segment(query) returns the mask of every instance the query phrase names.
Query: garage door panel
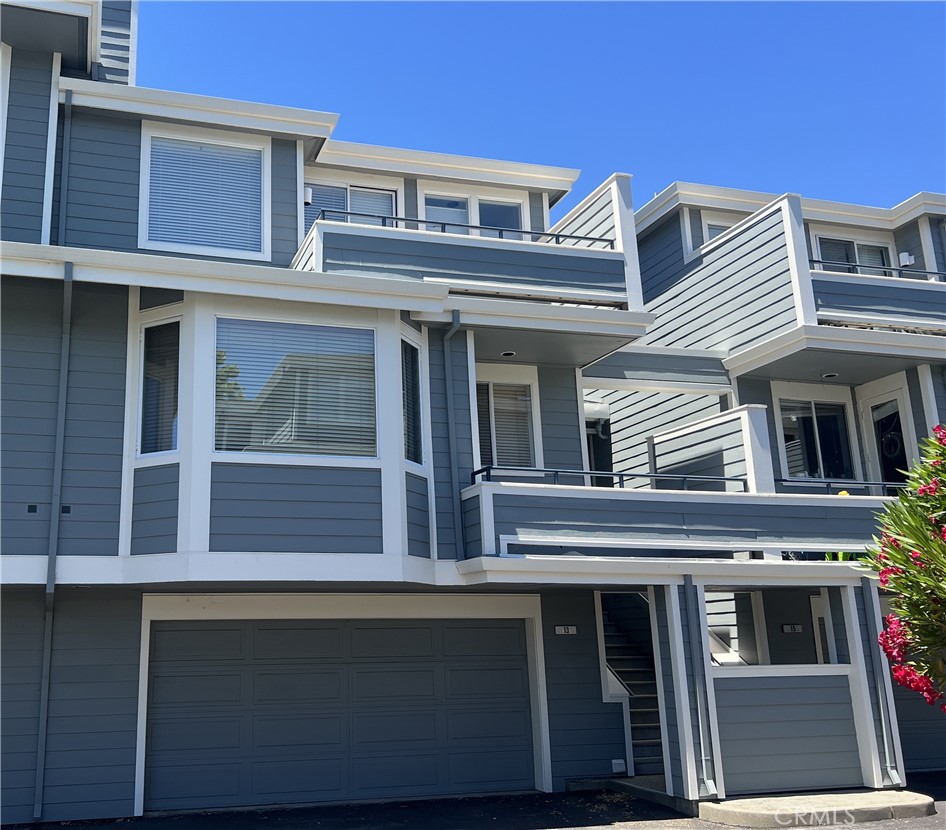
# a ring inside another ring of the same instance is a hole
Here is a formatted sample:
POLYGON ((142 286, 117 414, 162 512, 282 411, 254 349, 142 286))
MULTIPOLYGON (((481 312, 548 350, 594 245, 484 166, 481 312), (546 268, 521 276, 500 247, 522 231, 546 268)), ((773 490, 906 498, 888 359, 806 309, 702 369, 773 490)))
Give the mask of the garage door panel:
POLYGON ((297 714, 258 716, 253 719, 253 737, 252 746, 254 750, 265 750, 306 749, 317 752, 338 751, 344 747, 347 717, 342 713, 326 715, 315 714, 303 715, 297 714))
POLYGON ((253 642, 252 655, 255 660, 269 661, 302 660, 308 661, 321 660, 336 660, 342 657, 343 652, 341 631, 335 626, 303 628, 270 624, 256 629, 253 633, 253 642))
POLYGON ((355 667, 352 671, 352 703, 379 701, 413 701, 434 699, 437 695, 436 670, 426 668, 408 669, 355 667))
POLYGON ((222 750, 239 750, 241 746, 242 719, 165 720, 158 718, 151 721, 148 731, 148 747, 153 753, 214 752, 222 750))
POLYGON ((256 704, 279 704, 301 702, 317 702, 325 704, 343 703, 346 677, 342 670, 325 668, 317 671, 305 671, 301 670, 280 672, 264 670, 254 671, 252 700, 256 704))
POLYGON ((446 691, 448 698, 467 697, 480 698, 487 697, 522 697, 528 691, 528 675, 524 669, 515 667, 495 668, 480 666, 473 668, 453 666, 446 669, 446 691))
POLYGON ((524 630, 521 621, 366 620, 356 621, 155 622, 152 643, 160 643, 160 655, 150 664, 145 809, 196 808, 436 795, 526 789, 534 787, 531 724, 524 630), (225 650, 205 659, 196 657, 218 646, 225 650))
POLYGON ((154 677, 151 688, 151 702, 154 707, 180 706, 184 705, 193 706, 198 705, 208 707, 229 704, 240 704, 243 698, 244 678, 240 673, 215 674, 170 675, 154 677))
POLYGON ((152 633, 151 652, 152 662, 193 660, 205 662, 242 658, 244 650, 244 633, 242 628, 234 625, 224 627, 194 631, 181 624, 181 628, 157 629, 152 633))
POLYGON ((436 743, 444 728, 438 723, 441 719, 436 709, 425 711, 384 711, 373 713, 355 713, 352 717, 352 747, 356 750, 384 749, 393 743, 399 745, 425 743, 436 743))
POLYGON ((351 630, 351 655, 354 659, 365 658, 381 658, 387 660, 402 658, 434 657, 435 653, 435 633, 430 626, 391 625, 383 623, 353 623, 351 630))

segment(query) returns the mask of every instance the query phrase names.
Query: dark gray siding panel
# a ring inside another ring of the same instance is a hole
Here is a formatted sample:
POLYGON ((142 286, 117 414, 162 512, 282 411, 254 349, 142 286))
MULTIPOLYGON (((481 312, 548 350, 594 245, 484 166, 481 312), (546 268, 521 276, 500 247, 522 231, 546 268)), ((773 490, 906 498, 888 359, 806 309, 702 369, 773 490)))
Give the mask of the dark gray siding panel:
POLYGON ((893 692, 905 769, 908 773, 932 770, 946 770, 946 718, 936 705, 932 706, 928 705, 920 694, 893 683, 893 692))
POLYGON ((468 280, 551 288, 584 289, 621 293, 625 291, 624 261, 621 255, 594 258, 582 253, 563 253, 561 249, 538 250, 454 244, 407 238, 403 239, 326 232, 324 236, 324 271, 342 274, 415 278, 436 277, 461 283, 468 280))
POLYGON ((96 80, 128 84, 130 80, 132 5, 131 0, 103 0, 101 14, 100 64, 96 80))
POLYGON ((408 472, 405 477, 408 538, 408 555, 431 558, 430 531, 430 516, 427 479, 408 472))
MULTIPOLYGON (((706 253, 685 276, 645 302, 646 310, 657 315, 657 321, 641 340, 648 344, 739 351, 794 326, 796 322, 787 244, 780 210, 760 218, 706 253)), ((672 260, 667 267, 677 267, 679 263, 672 260)))
MULTIPOLYGON (((927 266, 924 259, 918 219, 901 227, 894 231, 896 253, 910 253, 915 259, 915 263, 907 268, 920 271, 936 269, 927 266)), ((925 275, 916 275, 916 278, 926 279, 925 275)), ((903 276, 910 278, 909 272, 904 272, 903 276)))
POLYGON ((3 277, 0 301, 0 358, 2 369, 2 408, 0 414, 2 429, 2 523, 2 553, 43 555, 47 552, 56 425, 61 333, 62 284, 54 281, 3 277), (28 505, 36 505, 36 513, 28 512, 28 505))
POLYGON ((763 593, 766 629, 771 664, 813 664, 817 662, 815 639, 810 623, 811 615, 810 597, 813 591, 802 588, 766 588, 763 593), (803 623, 802 633, 787 634, 782 631, 781 624, 787 621, 798 621, 803 623))
POLYGON ((679 213, 674 213, 639 237, 638 242, 638 251, 641 273, 644 303, 649 303, 672 287, 685 276, 688 268, 684 258, 684 246, 679 213))
POLYGON ((404 178, 404 197, 405 203, 403 207, 405 218, 416 218, 418 215, 418 183, 416 178, 404 178))
POLYGON ((544 462, 545 467, 551 469, 583 469, 582 442, 584 438, 584 420, 579 414, 578 385, 574 370, 565 368, 539 367, 538 372, 541 422, 544 462))
POLYGON ((925 282, 916 285, 905 279, 895 286, 871 284, 867 279, 862 281, 866 284, 833 281, 829 279, 813 278, 812 282, 818 314, 866 315, 872 318, 888 316, 896 318, 914 320, 941 328, 946 327, 946 284, 936 284, 925 282))
MULTIPOLYGON (((733 418, 717 425, 705 427, 699 431, 656 442, 654 448, 655 472, 675 475, 736 477, 745 479, 747 472, 747 461, 740 420, 733 418)), ((696 482, 687 483, 687 489, 699 490, 743 492, 740 481, 720 482, 696 482)), ((683 486, 683 480, 669 478, 657 481, 657 486, 672 489, 678 489, 683 486)))
POLYGON ((664 702, 664 713, 668 755, 670 763, 669 772, 674 794, 680 797, 684 796, 684 778, 682 741, 676 707, 676 697, 679 693, 674 681, 668 606, 665 591, 675 589, 657 585, 654 590, 658 645, 660 650, 659 665, 663 688, 664 702))
POLYGON ((299 246, 297 211, 302 208, 299 204, 297 170, 298 163, 295 141, 273 138, 271 167, 272 171, 272 264, 280 266, 289 266, 299 246))
MULTIPOLYGON (((531 536, 547 535, 565 537, 592 545, 599 539, 625 539, 629 542, 656 538, 685 541, 716 541, 743 540, 747 543, 799 545, 806 541, 830 544, 845 540, 869 542, 876 528, 876 519, 871 508, 833 506, 825 500, 815 504, 772 505, 766 500, 730 503, 736 495, 707 494, 706 502, 678 503, 629 498, 604 498, 596 499, 524 495, 499 492, 494 497, 494 522, 496 535, 527 533, 531 536)), ((634 552, 615 547, 611 555, 628 555, 634 552)))
MULTIPOLYGON (((444 357, 443 330, 431 329, 429 333, 429 351, 431 398, 431 420, 435 485, 438 558, 447 559, 462 558, 462 550, 458 551, 453 512, 453 487, 451 482, 446 378, 444 357)), ((461 489, 468 485, 474 468, 467 346, 465 334, 461 332, 454 336, 448 344, 453 368, 453 388, 449 392, 454 398, 459 471, 457 486, 461 489)))
MULTIPOLYGON (((53 635, 43 819, 48 821, 129 816, 133 811, 138 669, 140 637, 140 595, 130 591, 61 590, 57 594, 53 635)), ((31 820, 39 703, 39 687, 42 644, 43 598, 41 592, 5 593, 2 604, 4 720, 3 739, 3 821, 27 821, 31 820)))
POLYGON ((545 657, 553 785, 555 790, 563 790, 566 782, 572 779, 611 776, 613 759, 626 759, 622 710, 618 703, 603 703, 594 601, 591 590, 542 593, 542 619, 545 657), (577 625, 577 634, 564 636, 554 634, 555 625, 577 625))
POLYGON ((152 627, 145 799, 146 810, 399 797, 533 789, 534 775, 526 641, 522 620, 382 620, 376 621, 160 622, 152 627))
POLYGON ((376 470, 300 466, 227 463, 213 463, 211 477, 210 547, 211 551, 343 553, 382 553, 380 472, 376 470))
POLYGON ((931 426, 927 423, 923 405, 919 376, 916 368, 910 368, 905 371, 907 381, 910 409, 910 414, 914 427, 914 431, 918 441, 924 437, 931 434, 931 426))
POLYGON ((483 547, 480 500, 479 496, 474 496, 464 500, 462 504, 462 517, 464 533, 464 558, 471 558, 483 555, 483 547))
POLYGON ((72 339, 67 396, 63 473, 62 503, 71 507, 71 513, 60 518, 60 555, 117 555, 123 454, 125 381, 126 375, 128 288, 79 282, 74 289, 72 339))
POLYGON ((946 273, 946 220, 930 216, 930 226, 932 238, 933 251, 936 259, 936 265, 928 269, 942 273, 946 273))
MULTIPOLYGON (((650 472, 650 461, 648 456, 647 437, 655 433, 677 428, 696 420, 718 414, 721 410, 721 398, 717 395, 704 395, 643 391, 631 392, 602 390, 597 395, 612 408, 610 424, 613 470, 620 472, 650 472)), ((648 488, 652 485, 649 479, 637 479, 627 482, 627 486, 648 488)))
MULTIPOLYGON (((68 379, 62 489, 62 505, 69 510, 60 517, 60 554, 117 555, 124 418, 124 396, 127 324, 127 288, 81 283, 74 288, 71 355, 68 379)), ((47 552, 59 377, 62 283, 4 277, 3 298, 3 553, 43 554, 47 552), (36 505, 36 512, 28 512, 29 505, 36 505)))
POLYGON ((179 464, 170 464, 136 469, 134 475, 131 550, 131 555, 173 552, 177 550, 179 486, 179 464))
POLYGON ((184 297, 184 292, 180 290, 161 288, 142 287, 140 290, 139 301, 139 310, 145 310, 165 305, 179 303, 183 301, 184 297))
POLYGON ((530 230, 537 232, 542 232, 546 230, 545 223, 545 217, 543 193, 531 191, 529 194, 530 230))
POLYGON ((716 678, 715 685, 722 762, 728 796, 749 793, 863 786, 848 677, 842 676, 811 676, 807 677, 716 678))
POLYGON ((8 96, 7 129, 5 148, 2 199, 0 203, 0 237, 4 240, 37 243, 41 242, 52 71, 52 55, 13 50, 11 60, 8 96))
POLYGON ((937 413, 938 420, 940 424, 946 424, 946 368, 940 367, 931 367, 931 371, 933 383, 934 401, 937 413))
MULTIPOLYGON (((579 209, 575 209, 569 216, 555 225, 555 230, 560 233, 579 236, 583 236, 615 240, 615 225, 610 187, 606 188, 599 196, 589 202, 579 209)), ((576 242, 580 247, 588 243, 576 242)))
POLYGON ((766 379, 748 378, 741 377, 736 381, 738 390, 738 398, 740 405, 755 404, 767 406, 766 416, 769 445, 772 458, 773 469, 777 478, 781 478, 781 462, 779 454, 779 441, 774 413, 774 404, 770 381, 766 379))

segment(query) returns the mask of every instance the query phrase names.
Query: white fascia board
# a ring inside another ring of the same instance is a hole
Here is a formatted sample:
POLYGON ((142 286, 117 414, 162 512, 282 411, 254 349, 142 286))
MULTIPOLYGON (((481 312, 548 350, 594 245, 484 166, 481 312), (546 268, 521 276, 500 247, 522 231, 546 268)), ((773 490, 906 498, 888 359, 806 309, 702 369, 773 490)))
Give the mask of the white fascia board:
POLYGON ((553 233, 564 225, 571 219, 573 215, 580 213, 587 205, 593 202, 607 190, 620 178, 633 179, 632 175, 627 173, 615 172, 593 190, 567 213, 553 225, 549 229, 548 233, 553 233))
POLYGON ((845 564, 782 562, 767 560, 696 560, 684 557, 670 558, 568 556, 564 555, 528 555, 524 556, 482 557, 456 562, 456 568, 469 584, 481 583, 544 584, 682 584, 684 575, 691 575, 700 583, 722 582, 727 585, 856 585, 865 573, 864 568, 845 564))
MULTIPOLYGON (((800 197, 805 220, 892 230, 926 213, 946 215, 946 195, 924 191, 891 208, 858 205, 833 201, 800 197)), ((638 235, 680 205, 702 208, 755 212, 777 198, 775 194, 683 182, 675 182, 634 213, 638 235)))
POLYGON ((516 162, 471 157, 332 140, 327 140, 315 160, 318 165, 401 174, 421 178, 434 178, 512 186, 547 192, 568 192, 580 174, 580 170, 516 162))
POLYGON ((161 118, 176 121, 186 121, 208 126, 226 127, 294 138, 328 138, 339 119, 337 114, 280 106, 118 84, 111 84, 71 78, 62 78, 60 85, 60 101, 64 100, 65 93, 71 90, 73 106, 129 113, 149 118, 161 118))
POLYGON ((944 347, 944 337, 930 334, 918 334, 871 329, 835 326, 803 325, 790 330, 723 360, 723 365, 734 378, 759 369, 775 361, 805 349, 816 349, 911 358, 936 364, 943 363, 944 347))
POLYGON ((3 247, 3 271, 9 275, 64 279, 64 262, 73 262, 73 278, 78 281, 171 288, 201 292, 321 303, 423 311, 442 311, 447 295, 447 287, 414 280, 347 276, 274 267, 155 255, 6 242, 3 247))

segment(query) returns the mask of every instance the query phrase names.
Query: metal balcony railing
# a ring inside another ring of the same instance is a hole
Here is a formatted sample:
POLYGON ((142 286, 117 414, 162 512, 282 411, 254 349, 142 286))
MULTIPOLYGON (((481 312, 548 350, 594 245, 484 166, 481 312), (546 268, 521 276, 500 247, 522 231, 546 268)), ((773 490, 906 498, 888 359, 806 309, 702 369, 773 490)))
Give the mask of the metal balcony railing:
POLYGON ((355 212, 324 209, 319 211, 316 220, 339 222, 353 222, 383 227, 469 235, 469 231, 475 231, 482 237, 535 242, 558 245, 567 244, 572 247, 580 247, 615 250, 615 240, 607 238, 558 233, 475 225, 355 212))
POLYGON ((647 479, 655 485, 662 481, 679 482, 683 490, 689 489, 689 483, 716 483, 739 482, 743 492, 749 492, 748 482, 744 477, 724 476, 706 476, 664 473, 634 473, 554 469, 489 465, 474 471, 471 476, 472 483, 476 485, 480 481, 492 482, 494 473, 514 475, 541 476, 545 479, 551 478, 552 485, 571 484, 576 479, 610 479, 613 486, 619 489, 626 489, 626 483, 635 479, 647 479), (563 482, 563 478, 569 479, 563 482))
POLYGON ((820 260, 809 260, 810 266, 816 270, 838 273, 856 274, 870 276, 900 277, 905 279, 922 278, 929 281, 940 282, 946 281, 946 273, 938 271, 928 271, 918 269, 856 264, 847 262, 820 260))
POLYGON ((877 488, 881 493, 872 493, 872 495, 890 496, 896 496, 899 490, 907 486, 907 482, 867 481, 791 478, 776 479, 777 484, 802 487, 822 487, 827 495, 838 494, 843 491, 851 491, 877 488))

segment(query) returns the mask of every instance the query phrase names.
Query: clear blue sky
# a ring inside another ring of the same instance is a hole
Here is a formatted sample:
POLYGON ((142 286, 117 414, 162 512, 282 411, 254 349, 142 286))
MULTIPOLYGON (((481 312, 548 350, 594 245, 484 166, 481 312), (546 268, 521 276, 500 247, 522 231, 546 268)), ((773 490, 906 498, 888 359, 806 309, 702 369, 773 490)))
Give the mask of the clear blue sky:
POLYGON ((568 207, 615 170, 632 173, 637 207, 675 179, 889 207, 920 190, 946 191, 946 4, 939 2, 747 3, 490 3, 164 2, 141 0, 139 24, 139 85, 302 107, 340 113, 335 139, 580 168, 583 176, 561 207, 568 207))

